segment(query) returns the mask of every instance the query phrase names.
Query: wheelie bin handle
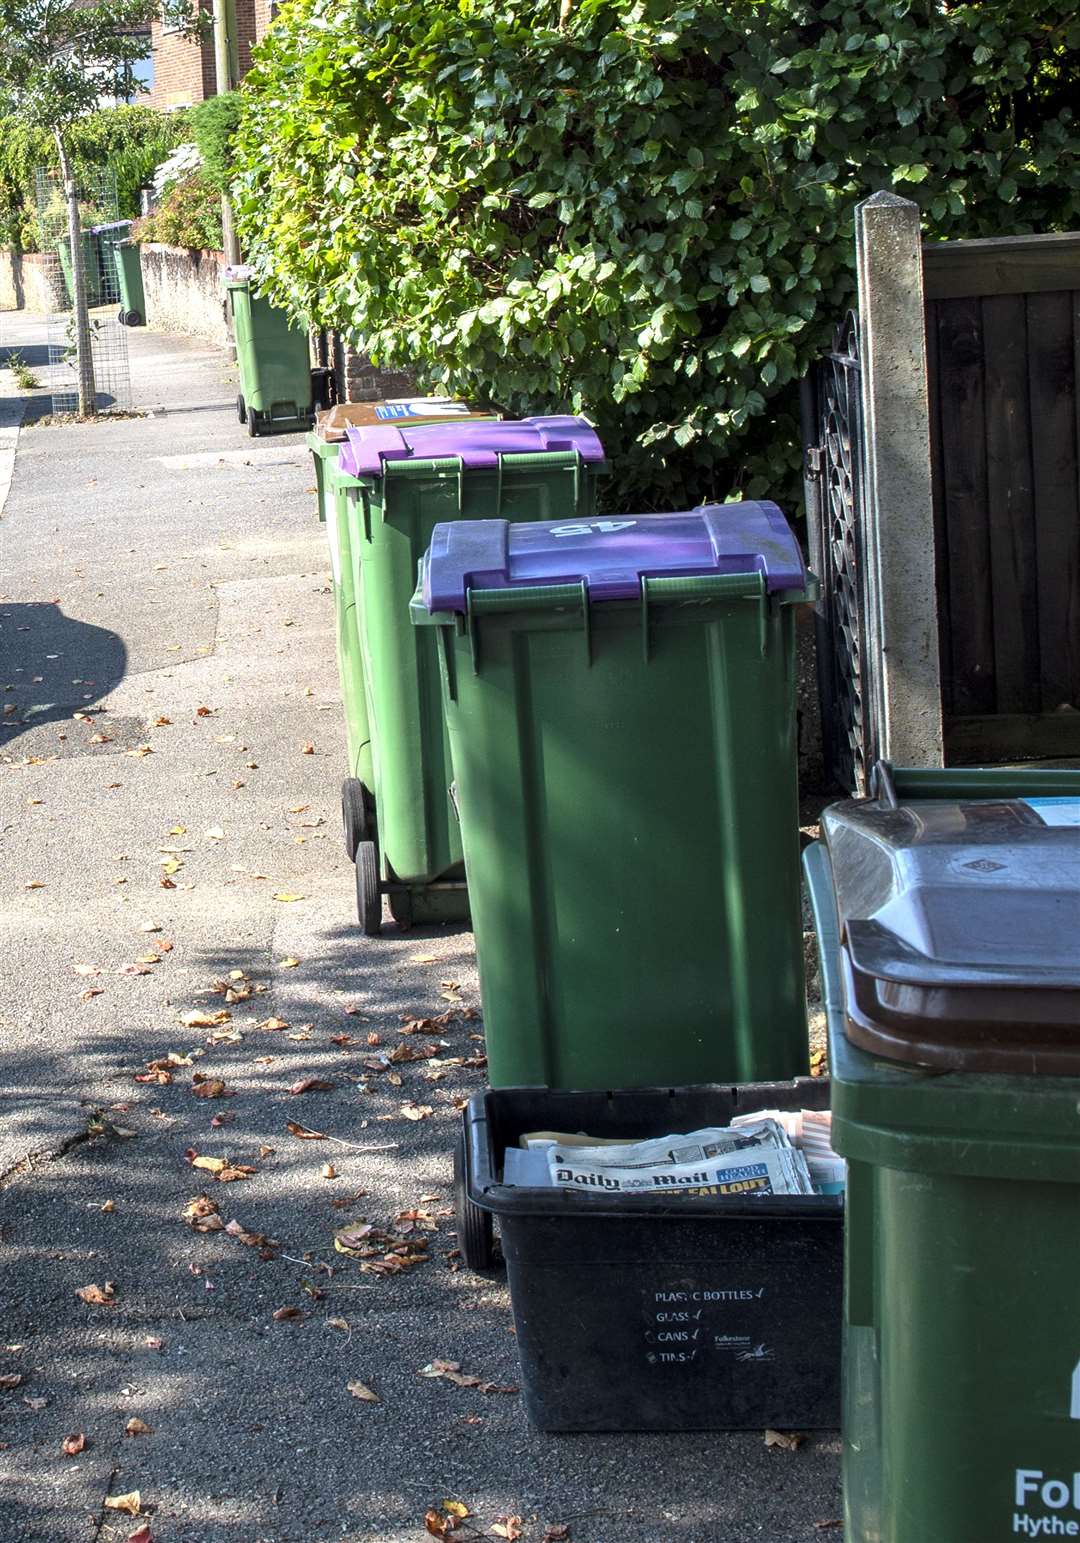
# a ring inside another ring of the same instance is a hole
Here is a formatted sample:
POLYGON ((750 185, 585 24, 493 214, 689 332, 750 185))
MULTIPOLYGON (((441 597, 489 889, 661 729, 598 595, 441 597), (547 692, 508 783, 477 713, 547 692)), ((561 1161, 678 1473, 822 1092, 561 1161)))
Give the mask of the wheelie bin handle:
POLYGON ((889 762, 879 760, 871 770, 870 795, 886 809, 896 809, 900 802, 913 799, 1010 799, 1080 795, 1080 770, 1065 768, 1043 768, 1019 766, 962 767, 950 768, 894 767, 889 762))

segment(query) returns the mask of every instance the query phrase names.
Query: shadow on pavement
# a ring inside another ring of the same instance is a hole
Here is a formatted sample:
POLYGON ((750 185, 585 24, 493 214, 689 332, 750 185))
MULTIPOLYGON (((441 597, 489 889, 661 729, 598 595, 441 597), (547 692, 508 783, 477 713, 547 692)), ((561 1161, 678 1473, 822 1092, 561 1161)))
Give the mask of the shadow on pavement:
MULTIPOLYGON (((7 1057, 0 1071, 8 1117, 24 1121, 25 1151, 68 1141, 60 1160, 30 1163, 0 1192, 0 1225, 6 1264, 0 1295, 7 1347, 0 1370, 25 1380, 0 1392, 7 1445, 0 1455, 3 1543, 43 1538, 81 1543, 106 1494, 139 1489, 155 1533, 170 1543, 401 1543, 424 1535, 424 1512, 451 1495, 468 1505, 481 1537, 506 1513, 526 1518, 521 1543, 540 1543, 549 1525, 570 1522, 573 1543, 809 1542, 837 1516, 835 1438, 823 1433, 780 1463, 755 1431, 726 1437, 674 1435, 548 1436, 528 1426, 504 1279, 460 1268, 449 1161, 463 1098, 484 1083, 480 1018, 422 985, 423 935, 395 933, 350 948, 351 931, 333 929, 292 969, 265 948, 225 946, 200 953, 196 989, 170 992, 166 1011, 118 1010, 111 966, 72 987, 104 986, 101 998, 75 1009, 65 1045, 7 1057), (425 1239, 427 1260, 399 1274, 372 1273, 333 1248, 336 1228, 363 1220, 403 1239, 425 1239), (489 1394, 421 1372, 442 1358, 495 1385, 489 1394), (215 1231, 196 1231, 184 1211, 201 1194, 217 1209, 215 1231), (60 1437, 82 1430, 89 1446, 76 1462, 59 1455, 60 1437), (246 1168, 236 1183, 193 1164, 197 1156, 246 1168), (112 1304, 85 1305, 79 1289, 115 1282, 112 1304), (172 1052, 178 1059, 163 1081, 135 1081, 172 1052), (223 1096, 198 1096, 194 1077, 221 1080, 223 1096), (360 1402, 348 1389, 353 1379, 375 1390, 378 1403, 360 1402), (132 1414, 155 1434, 124 1438, 132 1414), (331 1086, 296 1094, 290 1088, 312 1076, 331 1086), (324 1133, 320 1140, 295 1135, 288 1123, 324 1133)), ((452 979, 457 952, 439 956, 452 979)))
POLYGON ((70 719, 74 711, 91 710, 93 703, 105 697, 124 677, 127 653, 123 640, 112 631, 68 617, 55 602, 11 603, 0 602, 0 754, 23 732, 46 723, 70 719))
POLYGON ((50 361, 48 344, 0 345, 0 368, 8 368, 13 357, 21 360, 30 369, 49 366, 50 361))

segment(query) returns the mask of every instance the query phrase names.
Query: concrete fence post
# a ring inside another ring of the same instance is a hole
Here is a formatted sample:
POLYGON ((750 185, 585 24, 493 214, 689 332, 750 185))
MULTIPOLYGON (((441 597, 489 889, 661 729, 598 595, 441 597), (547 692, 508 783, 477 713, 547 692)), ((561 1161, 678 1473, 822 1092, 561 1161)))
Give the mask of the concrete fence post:
POLYGON ((870 630, 878 649, 872 676, 880 755, 901 765, 936 766, 944 764, 924 300, 919 209, 913 202, 879 191, 856 207, 856 225, 862 401, 864 424, 864 484, 866 527, 867 599, 872 611, 870 630))

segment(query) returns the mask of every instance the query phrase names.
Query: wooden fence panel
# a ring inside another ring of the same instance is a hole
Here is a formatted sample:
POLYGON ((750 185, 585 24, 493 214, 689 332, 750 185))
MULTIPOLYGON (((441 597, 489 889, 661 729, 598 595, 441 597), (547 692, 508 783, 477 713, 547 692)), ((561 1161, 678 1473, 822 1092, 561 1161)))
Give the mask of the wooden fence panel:
POLYGON ((938 550, 938 596, 947 760, 966 761, 1080 756, 1080 234, 927 245, 924 249, 934 502, 938 550))

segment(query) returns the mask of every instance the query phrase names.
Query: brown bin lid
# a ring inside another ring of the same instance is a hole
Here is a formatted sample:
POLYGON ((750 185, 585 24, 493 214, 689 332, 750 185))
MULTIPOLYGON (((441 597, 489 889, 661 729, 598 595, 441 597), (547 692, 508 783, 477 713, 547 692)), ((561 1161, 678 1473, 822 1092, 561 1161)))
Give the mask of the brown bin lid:
POLYGON ((841 970, 848 1037, 863 1049, 894 1059, 944 1070, 1080 1076, 1080 783, 1076 799, 923 799, 892 807, 873 801, 847 801, 825 812, 823 824, 833 866, 841 935, 841 970))

